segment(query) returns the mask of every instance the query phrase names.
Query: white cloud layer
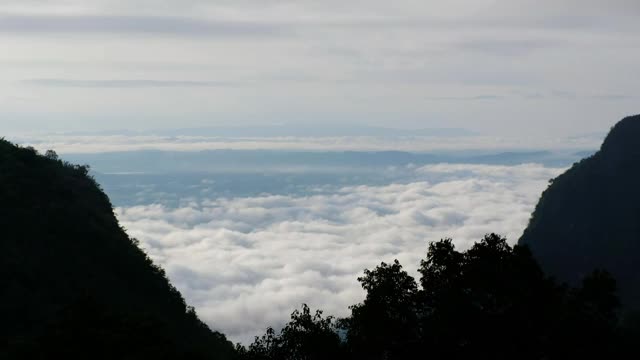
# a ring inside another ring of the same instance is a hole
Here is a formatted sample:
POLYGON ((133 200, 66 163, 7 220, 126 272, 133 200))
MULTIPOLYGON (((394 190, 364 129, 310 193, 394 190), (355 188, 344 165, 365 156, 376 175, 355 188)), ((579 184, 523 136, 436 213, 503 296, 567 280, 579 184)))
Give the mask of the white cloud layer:
POLYGON ((533 149, 590 149, 599 147, 602 140, 602 134, 569 138, 561 137, 532 138, 518 137, 470 136, 451 137, 425 136, 339 136, 317 137, 244 137, 240 138, 193 136, 113 135, 108 136, 70 135, 22 135, 10 136, 9 140, 25 145, 30 145, 41 151, 55 149, 59 154, 98 153, 149 150, 178 151, 196 151, 221 149, 252 150, 260 149, 271 150, 368 151, 384 151, 389 150, 398 151, 419 152, 443 150, 467 150, 471 149, 494 150, 533 149))
POLYGON ((119 219, 132 236, 136 237, 153 259, 167 270, 168 276, 204 320, 236 341, 248 342, 270 325, 278 326, 286 321, 291 311, 302 303, 325 310, 329 314, 343 316, 348 314, 348 306, 361 301, 363 293, 356 279, 364 269, 396 258, 414 274, 429 242, 452 236, 456 245, 464 249, 488 232, 499 232, 515 242, 522 232, 537 201, 548 180, 558 175, 562 169, 548 168, 534 164, 513 166, 463 165, 441 164, 414 169, 423 180, 405 184, 345 187, 332 194, 297 196, 265 196, 246 198, 203 199, 180 208, 169 208, 158 205, 139 206, 117 209, 119 219))

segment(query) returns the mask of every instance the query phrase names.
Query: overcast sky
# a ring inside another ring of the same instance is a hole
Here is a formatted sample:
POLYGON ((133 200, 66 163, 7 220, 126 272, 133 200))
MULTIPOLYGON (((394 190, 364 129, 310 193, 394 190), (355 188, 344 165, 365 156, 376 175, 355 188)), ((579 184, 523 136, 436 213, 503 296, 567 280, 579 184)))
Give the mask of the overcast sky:
POLYGON ((633 0, 568 0, 558 1, 510 0, 395 0, 322 0, 216 0, 63 0, 59 1, 7 0, 0 1, 0 132, 43 131, 80 131, 210 126, 221 124, 332 123, 349 121, 362 124, 408 128, 462 127, 493 135, 571 135, 607 130, 617 119, 638 112, 640 45, 640 2, 633 0))

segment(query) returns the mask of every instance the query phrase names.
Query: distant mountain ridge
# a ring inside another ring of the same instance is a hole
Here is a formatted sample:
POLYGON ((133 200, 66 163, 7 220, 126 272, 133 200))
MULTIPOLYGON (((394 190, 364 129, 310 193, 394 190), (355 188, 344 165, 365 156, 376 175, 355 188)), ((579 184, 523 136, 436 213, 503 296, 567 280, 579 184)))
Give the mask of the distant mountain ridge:
POLYGON ((1 282, 0 293, 0 359, 230 359, 234 352, 232 344, 221 334, 210 330, 185 303, 181 295, 168 281, 163 270, 155 265, 119 225, 108 198, 89 175, 87 167, 68 164, 58 159, 56 153, 48 152, 44 157, 31 148, 20 148, 0 138, 0 265, 1 282))
POLYGON ((545 270, 563 280, 575 284, 586 274, 596 268, 603 268, 612 273, 618 281, 623 304, 635 310, 640 310, 640 114, 625 118, 613 127, 597 153, 577 163, 566 172, 553 180, 549 187, 543 194, 519 243, 528 245, 545 270))
POLYGON ((94 171, 107 173, 130 172, 157 173, 184 172, 209 172, 258 170, 265 171, 279 168, 304 167, 309 171, 318 172, 326 168, 342 168, 346 170, 362 168, 382 168, 392 166, 418 166, 441 163, 501 165, 515 165, 529 163, 538 163, 546 166, 563 167, 568 166, 586 154, 593 153, 588 151, 577 154, 573 152, 529 151, 517 151, 492 153, 477 151, 473 152, 417 153, 398 151, 292 151, 270 150, 211 150, 191 152, 146 150, 139 151, 84 154, 66 154, 64 158, 76 163, 90 163, 94 171))

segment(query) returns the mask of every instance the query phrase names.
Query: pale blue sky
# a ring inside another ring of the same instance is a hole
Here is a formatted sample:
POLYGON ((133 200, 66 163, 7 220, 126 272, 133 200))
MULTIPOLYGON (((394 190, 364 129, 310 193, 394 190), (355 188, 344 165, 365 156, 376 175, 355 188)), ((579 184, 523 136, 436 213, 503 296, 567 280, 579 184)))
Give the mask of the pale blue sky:
POLYGON ((0 127, 1 132, 47 131, 83 131, 287 123, 324 123, 349 122, 378 126, 406 128, 462 127, 492 135, 563 136, 607 130, 619 117, 636 112, 640 86, 637 81, 640 50, 639 4, 633 0, 540 1, 526 0, 385 1, 189 0, 136 1, 104 0, 29 1, 5 0, 0 3, 0 127))

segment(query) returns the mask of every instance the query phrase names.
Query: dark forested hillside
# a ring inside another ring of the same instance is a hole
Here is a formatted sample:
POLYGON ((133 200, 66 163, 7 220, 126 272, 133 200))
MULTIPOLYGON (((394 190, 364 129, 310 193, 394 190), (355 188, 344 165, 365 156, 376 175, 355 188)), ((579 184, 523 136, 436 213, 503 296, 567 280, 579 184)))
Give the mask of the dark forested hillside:
POLYGON ((640 308, 640 116, 632 116, 624 119, 614 126, 604 142, 600 151, 576 164, 565 173, 555 179, 544 193, 520 242, 529 246, 544 270, 562 280, 575 283, 594 268, 603 268, 612 273, 617 280, 623 305, 635 309, 640 308))
POLYGON ((0 138, 0 359, 42 358, 128 359, 224 359, 232 357, 234 349, 222 334, 211 331, 186 304, 180 293, 169 283, 162 269, 155 265, 118 224, 108 198, 87 173, 87 168, 63 163, 52 151, 41 157, 32 149, 18 147, 0 138))

